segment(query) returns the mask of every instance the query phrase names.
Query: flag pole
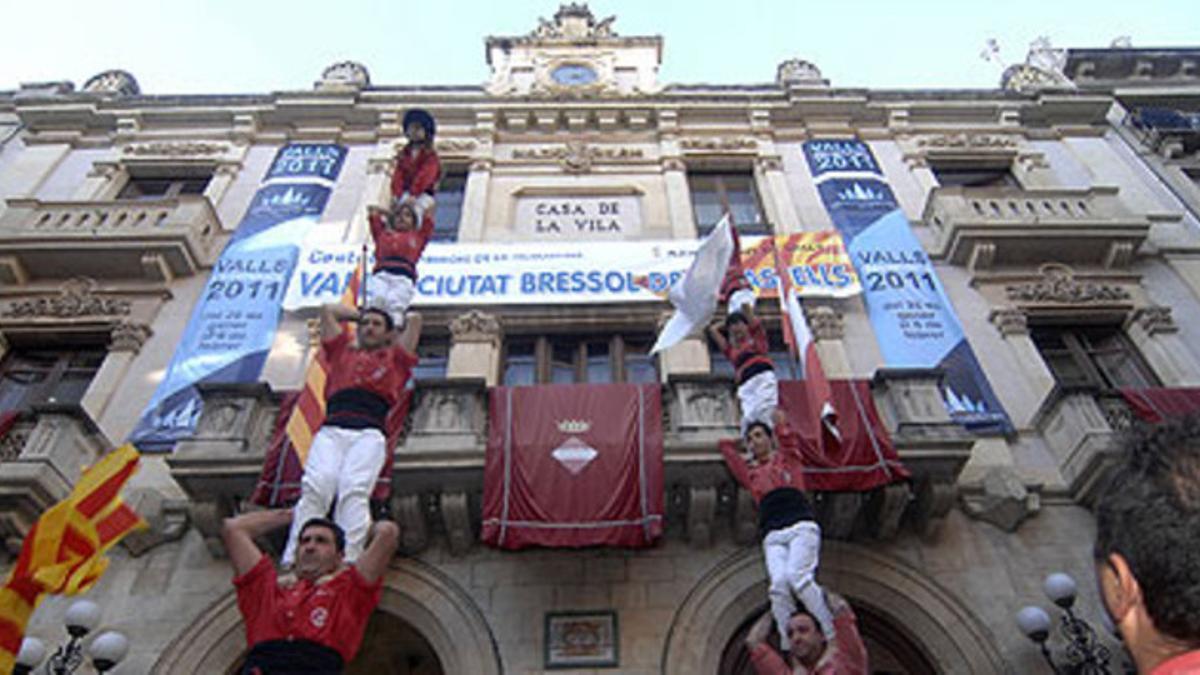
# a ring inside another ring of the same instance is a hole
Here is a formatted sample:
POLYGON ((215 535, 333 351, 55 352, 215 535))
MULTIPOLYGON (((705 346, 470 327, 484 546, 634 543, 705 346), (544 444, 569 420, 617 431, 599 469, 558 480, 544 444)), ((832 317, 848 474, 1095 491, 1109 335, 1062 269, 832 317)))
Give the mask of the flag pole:
POLYGON ((367 295, 368 291, 366 280, 366 270, 368 250, 367 243, 363 242, 360 263, 361 268, 359 288, 359 296, 356 300, 362 299, 357 308, 361 312, 367 305, 368 299, 367 295))

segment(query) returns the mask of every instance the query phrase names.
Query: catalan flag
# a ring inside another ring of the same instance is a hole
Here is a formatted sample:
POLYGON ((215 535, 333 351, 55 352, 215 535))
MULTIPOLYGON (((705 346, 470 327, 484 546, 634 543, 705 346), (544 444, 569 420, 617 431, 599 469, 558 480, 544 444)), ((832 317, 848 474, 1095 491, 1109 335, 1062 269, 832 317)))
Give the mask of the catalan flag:
POLYGON ((128 532, 146 526, 144 520, 120 499, 119 491, 136 470, 140 457, 134 446, 128 444, 115 450, 84 471, 70 495, 44 512, 25 537, 16 565, 0 590, 0 673, 11 672, 29 619, 43 595, 47 593, 73 595, 85 592, 93 586, 107 568, 108 561, 104 554, 128 532))

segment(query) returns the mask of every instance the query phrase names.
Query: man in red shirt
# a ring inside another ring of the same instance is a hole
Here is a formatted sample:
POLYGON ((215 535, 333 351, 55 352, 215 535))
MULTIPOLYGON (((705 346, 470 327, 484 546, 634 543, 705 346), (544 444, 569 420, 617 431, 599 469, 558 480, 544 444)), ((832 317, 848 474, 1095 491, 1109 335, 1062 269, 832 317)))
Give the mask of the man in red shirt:
POLYGON ((433 233, 434 221, 432 212, 426 212, 418 230, 416 212, 411 204, 403 203, 397 209, 396 217, 391 219, 385 211, 372 207, 369 212, 370 231, 375 247, 375 266, 367 282, 367 303, 390 313, 395 324, 403 326, 404 317, 414 298, 418 262, 433 233))
POLYGON ((254 538, 288 524, 294 516, 290 509, 246 513, 225 521, 222 533, 226 550, 234 569, 239 609, 243 615, 249 651, 241 671, 242 675, 273 675, 287 673, 338 674, 358 651, 368 619, 381 598, 382 576, 397 546, 399 530, 396 524, 385 520, 376 524, 374 539, 353 566, 343 562, 344 534, 336 524, 317 517, 302 525, 296 564, 291 574, 279 579, 272 561, 254 544, 254 538))
POLYGON ((1094 555, 1102 600, 1138 669, 1144 675, 1200 675, 1200 416, 1152 427, 1127 445, 1125 457, 1113 470, 1111 482, 1100 494, 1095 510, 1097 523, 1094 555))
POLYGON ((789 648, 782 655, 766 642, 772 625, 771 612, 765 612, 751 628, 746 637, 746 646, 750 653, 751 661, 758 675, 865 675, 868 671, 868 659, 865 647, 858 632, 854 613, 843 597, 833 593, 827 593, 827 602, 834 614, 836 637, 832 644, 828 641, 811 615, 801 609, 788 619, 786 632, 790 642, 789 648))
POLYGON ((282 560, 284 565, 292 564, 301 527, 311 519, 326 516, 336 496, 337 500, 333 519, 346 533, 346 561, 354 562, 362 551, 370 524, 369 497, 386 457, 386 417, 403 391, 417 362, 415 352, 421 328, 421 315, 410 313, 403 333, 397 337, 391 314, 378 308, 367 308, 361 311, 339 304, 328 304, 321 310, 322 348, 330 368, 326 386, 326 417, 310 447, 301 484, 301 495, 282 560), (357 345, 353 345, 350 335, 339 324, 348 321, 358 321, 357 345))

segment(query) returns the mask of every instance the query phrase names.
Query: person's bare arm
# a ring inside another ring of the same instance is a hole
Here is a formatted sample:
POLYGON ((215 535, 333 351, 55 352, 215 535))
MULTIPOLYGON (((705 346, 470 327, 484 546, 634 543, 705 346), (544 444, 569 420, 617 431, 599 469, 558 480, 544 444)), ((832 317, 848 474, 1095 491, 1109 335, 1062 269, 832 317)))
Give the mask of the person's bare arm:
POLYGON ((421 314, 417 312, 408 312, 405 317, 405 327, 402 333, 397 336, 396 343, 411 354, 416 354, 416 350, 419 343, 421 330, 423 325, 423 318, 421 314))
POLYGON ((720 322, 713 322, 708 327, 708 332, 711 339, 717 347, 720 352, 725 353, 728 349, 728 342, 720 329, 720 322))
POLYGON ((227 554, 234 568, 236 575, 240 576, 248 572, 257 564, 263 553, 254 542, 254 538, 289 524, 293 517, 291 509, 278 509, 273 510, 249 512, 223 520, 222 537, 227 554))
POLYGON ((365 581, 372 584, 382 576, 386 570, 389 562, 397 549, 399 538, 399 528, 397 524, 391 521, 377 521, 373 527, 374 534, 368 546, 355 564, 358 571, 365 581))
POLYGON ((321 312, 321 335, 323 340, 328 340, 336 337, 341 331, 341 322, 358 320, 359 314, 357 309, 338 303, 330 303, 323 305, 321 312))
POLYGON ((765 643, 769 636, 772 625, 772 614, 768 611, 764 611, 764 613, 756 620, 747 633, 745 640, 746 649, 753 649, 759 645, 765 643))
POLYGON ((754 308, 754 302, 749 302, 741 307, 739 310, 746 318, 750 326, 756 322, 756 314, 754 308))

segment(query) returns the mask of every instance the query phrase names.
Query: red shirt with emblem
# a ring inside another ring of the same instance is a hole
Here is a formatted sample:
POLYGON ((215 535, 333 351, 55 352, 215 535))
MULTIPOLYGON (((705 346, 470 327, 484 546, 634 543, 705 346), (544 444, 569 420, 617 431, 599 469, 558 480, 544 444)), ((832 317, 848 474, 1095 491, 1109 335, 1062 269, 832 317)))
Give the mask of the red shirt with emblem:
POLYGON ((387 270, 391 268, 402 268, 415 282, 416 278, 416 265, 434 230, 434 219, 431 210, 425 213, 419 229, 406 231, 390 229, 378 218, 370 218, 370 230, 375 246, 376 265, 373 271, 387 270))
POLYGON ((361 349, 351 346, 351 336, 345 330, 333 338, 322 342, 330 368, 330 375, 326 387, 327 400, 340 391, 351 389, 361 389, 384 398, 390 406, 395 405, 411 374, 412 369, 418 362, 417 357, 398 345, 369 349, 361 349))
POLYGON ((424 193, 433 193, 441 176, 440 160, 436 151, 432 149, 431 144, 414 149, 410 144, 400 151, 395 161, 391 186, 392 195, 397 198, 407 192, 414 197, 424 193))
POLYGON ((731 335, 723 352, 726 357, 735 367, 735 379, 739 386, 755 375, 766 370, 773 370, 773 363, 768 355, 769 351, 769 345, 766 333, 761 321, 756 319, 748 323, 748 338, 735 344, 731 335))
MULTIPOLYGON (((836 635, 835 639, 836 649, 827 650, 809 672, 813 675, 865 675, 868 671, 868 658, 865 647, 858 632, 855 615, 847 605, 835 614, 834 620, 836 635)), ((793 671, 779 652, 766 643, 760 643, 750 650, 751 662, 758 675, 791 675, 793 671)))
POLYGON ((298 580, 287 587, 279 583, 275 568, 268 556, 263 555, 250 571, 234 579, 239 607, 245 621, 247 643, 252 646, 261 642, 276 640, 307 640, 338 651, 348 664, 359 650, 369 616, 381 599, 383 578, 369 584, 353 566, 314 581, 298 580))
POLYGON ((729 439, 722 439, 719 443, 719 448, 723 455, 727 465, 737 481, 746 489, 750 491, 756 503, 761 502, 763 497, 774 490, 789 487, 802 491, 806 490, 804 475, 804 463, 801 446, 805 441, 786 421, 777 426, 774 432, 777 442, 777 448, 765 462, 749 464, 740 453, 736 441, 729 439))

